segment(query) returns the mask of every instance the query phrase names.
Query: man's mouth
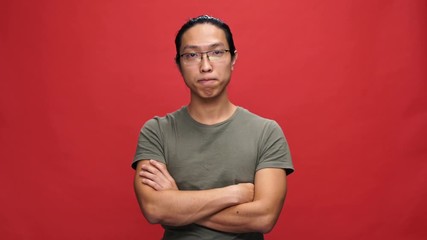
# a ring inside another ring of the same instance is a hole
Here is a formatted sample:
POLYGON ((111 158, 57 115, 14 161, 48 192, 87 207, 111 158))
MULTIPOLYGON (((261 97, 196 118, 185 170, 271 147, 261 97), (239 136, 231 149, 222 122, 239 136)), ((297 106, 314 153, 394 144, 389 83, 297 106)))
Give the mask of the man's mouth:
POLYGON ((203 85, 209 85, 214 83, 218 80, 214 79, 201 79, 197 81, 199 83, 203 85))

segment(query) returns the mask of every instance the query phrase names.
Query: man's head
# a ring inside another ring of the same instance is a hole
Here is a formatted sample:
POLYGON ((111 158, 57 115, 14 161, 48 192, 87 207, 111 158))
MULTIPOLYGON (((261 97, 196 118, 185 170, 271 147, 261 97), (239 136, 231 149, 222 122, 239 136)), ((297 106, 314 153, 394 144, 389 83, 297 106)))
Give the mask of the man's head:
POLYGON ((176 59, 177 65, 186 84, 189 88, 193 97, 199 99, 216 99, 226 97, 226 87, 230 81, 232 72, 237 58, 237 54, 229 27, 221 21, 215 18, 207 16, 202 16, 190 20, 185 24, 177 34, 176 41, 177 54, 176 59))
POLYGON ((234 58, 236 50, 234 43, 232 34, 230 29, 228 25, 219 19, 211 16, 205 15, 203 15, 198 17, 194 18, 191 19, 184 24, 178 32, 175 39, 176 52, 175 61, 178 66, 181 67, 180 58, 180 48, 182 44, 182 37, 185 32, 189 29, 198 24, 211 24, 223 30, 225 34, 225 35, 232 58, 234 58))

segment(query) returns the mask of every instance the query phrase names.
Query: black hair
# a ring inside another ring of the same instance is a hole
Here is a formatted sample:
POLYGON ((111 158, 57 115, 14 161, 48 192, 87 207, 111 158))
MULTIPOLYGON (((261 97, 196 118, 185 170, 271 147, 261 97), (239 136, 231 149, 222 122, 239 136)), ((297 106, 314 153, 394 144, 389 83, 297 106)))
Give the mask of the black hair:
POLYGON ((183 34, 189 29, 197 24, 207 24, 205 23, 211 24, 223 30, 225 34, 226 39, 229 46, 230 52, 232 59, 235 55, 235 50, 236 50, 233 39, 231 31, 229 27, 226 23, 219 19, 211 16, 206 15, 202 15, 194 18, 192 18, 185 23, 178 32, 175 39, 176 53, 175 60, 176 64, 180 66, 180 60, 179 62, 180 56, 178 55, 180 55, 179 51, 181 46, 183 34))

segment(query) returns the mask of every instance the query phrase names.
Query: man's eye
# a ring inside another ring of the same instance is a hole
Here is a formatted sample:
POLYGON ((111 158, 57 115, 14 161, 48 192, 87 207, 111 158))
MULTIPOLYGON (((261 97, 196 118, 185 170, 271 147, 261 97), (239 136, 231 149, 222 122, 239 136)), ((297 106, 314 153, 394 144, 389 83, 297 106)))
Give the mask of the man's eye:
POLYGON ((223 54, 225 52, 221 50, 215 50, 211 52, 212 56, 219 56, 223 54))
POLYGON ((184 57, 188 59, 193 59, 198 57, 198 54, 196 53, 188 53, 184 54, 184 57))

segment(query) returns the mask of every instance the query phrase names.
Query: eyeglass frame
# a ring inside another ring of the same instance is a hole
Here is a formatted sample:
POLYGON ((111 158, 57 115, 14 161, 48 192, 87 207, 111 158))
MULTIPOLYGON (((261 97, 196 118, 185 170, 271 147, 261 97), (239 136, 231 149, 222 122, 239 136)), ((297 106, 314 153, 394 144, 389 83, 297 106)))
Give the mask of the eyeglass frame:
MULTIPOLYGON (((187 61, 182 57, 188 54, 200 54, 200 58, 196 58, 201 60, 199 61, 194 61, 194 63, 198 63, 200 63, 203 59, 203 55, 207 54, 206 55, 206 56, 209 62, 212 62, 210 58, 209 57, 209 53, 211 53, 217 51, 224 51, 224 54, 228 52, 232 53, 230 49, 220 49, 222 50, 215 49, 217 50, 213 50, 201 52, 196 52, 184 53, 179 55, 179 58, 183 58, 184 63, 193 63, 193 62, 190 61, 190 62, 187 61)), ((225 55, 223 55, 219 58, 221 58, 225 55)))

